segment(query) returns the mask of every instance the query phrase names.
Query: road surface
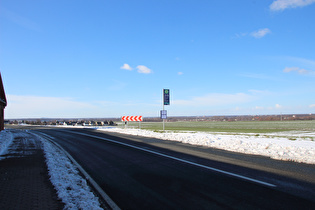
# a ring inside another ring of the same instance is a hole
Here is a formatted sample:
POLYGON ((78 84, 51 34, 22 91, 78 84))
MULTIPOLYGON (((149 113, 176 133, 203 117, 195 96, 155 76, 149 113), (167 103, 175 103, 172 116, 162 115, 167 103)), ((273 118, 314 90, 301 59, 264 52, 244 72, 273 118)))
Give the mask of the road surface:
POLYGON ((273 160, 265 157, 241 154, 209 148, 150 138, 131 136, 120 134, 110 134, 90 129, 59 129, 39 128, 31 132, 44 133, 49 136, 71 154, 121 209, 258 209, 315 209, 315 166, 311 165, 273 160))

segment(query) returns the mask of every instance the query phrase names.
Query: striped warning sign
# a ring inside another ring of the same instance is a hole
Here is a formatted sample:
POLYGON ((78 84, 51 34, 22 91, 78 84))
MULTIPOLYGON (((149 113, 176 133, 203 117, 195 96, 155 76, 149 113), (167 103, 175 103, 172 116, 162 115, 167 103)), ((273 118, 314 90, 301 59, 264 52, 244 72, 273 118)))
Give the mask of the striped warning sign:
POLYGON ((142 116, 122 116, 121 121, 143 121, 143 120, 142 116))

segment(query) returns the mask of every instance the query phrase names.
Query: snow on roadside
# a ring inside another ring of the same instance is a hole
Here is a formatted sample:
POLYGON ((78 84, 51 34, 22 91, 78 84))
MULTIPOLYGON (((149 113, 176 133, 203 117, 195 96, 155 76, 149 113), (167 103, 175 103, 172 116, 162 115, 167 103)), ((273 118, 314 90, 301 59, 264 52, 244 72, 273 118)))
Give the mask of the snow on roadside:
POLYGON ((78 170, 72 163, 63 151, 59 149, 54 145, 48 141, 38 136, 38 138, 42 141, 50 178, 51 181, 57 191, 58 196, 65 204, 65 209, 102 209, 99 202, 97 197, 93 194, 85 179, 80 176, 78 170))
POLYGON ((135 129, 123 129, 119 128, 105 129, 98 129, 107 132, 115 132, 133 135, 136 135, 174 141, 196 145, 206 146, 230 151, 248 154, 261 155, 280 160, 300 162, 311 164, 315 164, 315 141, 306 140, 305 136, 311 136, 315 133, 308 133, 304 136, 301 134, 292 135, 294 140, 290 140, 286 137, 291 133, 282 133, 281 136, 244 134, 240 135, 218 134, 217 132, 216 134, 204 132, 171 132, 161 133, 147 130, 135 129))
MULTIPOLYGON (((47 167, 51 182, 57 191, 58 196, 65 204, 65 209, 91 209, 95 210, 102 209, 99 202, 97 197, 93 194, 85 179, 80 176, 78 170, 72 163, 63 151, 59 149, 53 144, 37 135, 36 136, 43 144, 44 153, 45 153, 47 167)), ((0 132, 0 161, 3 157, 1 155, 5 154, 8 148, 16 136, 29 135, 23 132, 13 132, 12 133, 10 129, 6 129, 0 132)))
MULTIPOLYGON (((2 130, 0 133, 0 156, 6 153, 7 150, 10 144, 12 143, 13 137, 12 133, 8 130, 2 130)), ((4 158, 0 157, 0 160, 4 158)))

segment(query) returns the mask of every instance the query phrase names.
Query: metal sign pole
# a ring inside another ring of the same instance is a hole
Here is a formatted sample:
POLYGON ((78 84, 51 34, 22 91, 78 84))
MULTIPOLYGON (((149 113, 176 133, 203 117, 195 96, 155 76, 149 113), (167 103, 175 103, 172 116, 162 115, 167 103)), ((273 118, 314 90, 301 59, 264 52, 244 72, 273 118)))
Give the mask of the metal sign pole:
MULTIPOLYGON (((163 116, 163 132, 165 132, 165 120, 163 116)), ((164 109, 164 101, 163 103, 163 111, 164 109)))

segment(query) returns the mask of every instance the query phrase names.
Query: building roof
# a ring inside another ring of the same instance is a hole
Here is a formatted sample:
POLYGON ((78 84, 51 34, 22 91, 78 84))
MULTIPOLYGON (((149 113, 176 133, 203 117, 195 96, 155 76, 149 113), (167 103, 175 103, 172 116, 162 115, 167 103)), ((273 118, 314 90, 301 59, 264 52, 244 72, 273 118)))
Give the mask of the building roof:
POLYGON ((1 73, 0 74, 0 106, 1 104, 4 108, 7 104, 7 102, 5 93, 2 80, 1 73))

